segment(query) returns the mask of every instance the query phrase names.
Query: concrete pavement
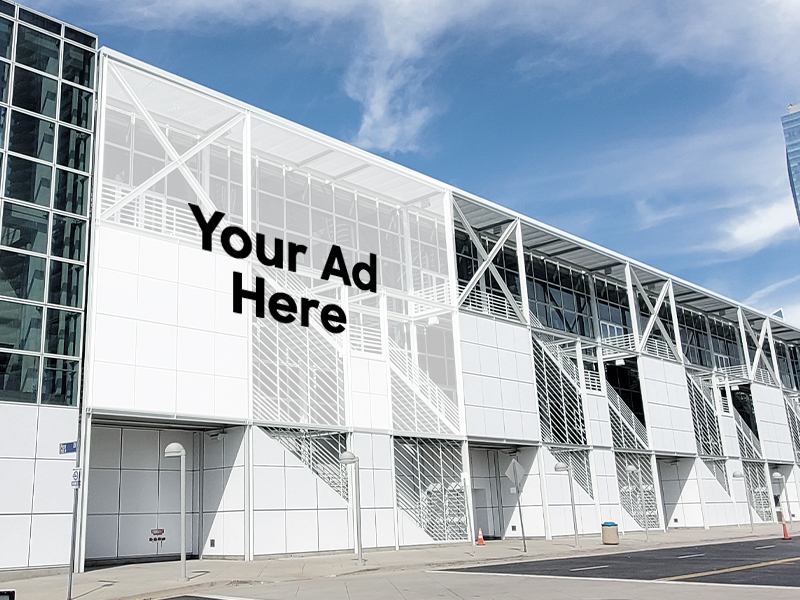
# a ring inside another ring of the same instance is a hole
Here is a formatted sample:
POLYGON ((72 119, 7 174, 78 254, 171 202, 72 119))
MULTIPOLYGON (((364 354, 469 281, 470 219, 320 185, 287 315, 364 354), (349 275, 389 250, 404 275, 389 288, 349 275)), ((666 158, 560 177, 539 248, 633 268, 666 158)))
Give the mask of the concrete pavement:
MULTIPOLYGON (((751 534, 748 526, 651 532, 651 541, 646 543, 643 532, 623 535, 619 546, 603 546, 598 536, 582 536, 580 549, 572 548, 572 537, 548 540, 538 539, 528 540, 528 552, 523 554, 521 540, 490 541, 483 548, 465 544, 365 552, 367 566, 359 568, 352 553, 281 556, 247 562, 231 560, 193 560, 188 563, 189 583, 178 583, 179 564, 175 562, 134 564, 92 570, 75 576, 73 596, 74 600, 154 600, 185 595, 202 595, 256 598, 319 597, 323 591, 326 600, 365 598, 395 598, 460 597, 471 597, 523 598, 517 592, 531 587, 532 578, 506 577, 487 575, 426 572, 438 568, 642 550, 747 539, 779 539, 779 527, 773 523, 756 526, 755 534, 751 534), (482 590, 490 595, 477 595, 482 590), (401 585, 410 586, 404 592, 401 585)), ((603 598, 642 597, 637 586, 655 586, 665 598, 671 598, 673 588, 663 583, 598 581, 588 582, 537 578, 535 586, 538 598, 603 598), (622 596, 616 593, 601 594, 600 589, 630 589, 631 596, 622 596), (541 595, 543 587, 552 587, 553 596, 541 595), (580 595, 563 596, 573 592, 580 595)), ((66 596, 67 575, 63 574, 5 581, 0 587, 16 589, 18 600, 63 600, 66 596)), ((783 590, 764 588, 771 598, 783 598, 783 590)), ((762 592, 747 587, 749 599, 759 597, 762 592)), ((787 598, 797 596, 797 589, 790 590, 787 598)), ((714 598, 704 590, 704 596, 714 598)), ((726 600, 732 597, 729 590, 726 600)))

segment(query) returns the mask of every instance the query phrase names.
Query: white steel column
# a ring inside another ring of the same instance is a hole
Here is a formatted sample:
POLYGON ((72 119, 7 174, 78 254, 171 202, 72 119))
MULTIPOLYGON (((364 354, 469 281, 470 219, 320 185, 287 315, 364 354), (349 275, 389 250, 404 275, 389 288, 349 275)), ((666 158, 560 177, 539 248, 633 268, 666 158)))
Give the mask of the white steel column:
MULTIPOLYGON (((247 324, 248 356, 247 360, 248 380, 248 421, 245 427, 244 443, 245 447, 245 488, 244 492, 245 510, 244 521, 245 561, 252 561, 254 557, 255 528, 254 523, 254 488, 253 483, 254 475, 253 440, 253 408, 254 394, 253 375, 254 365, 253 308, 252 303, 248 302, 245 314, 247 324)), ((242 157, 243 202, 243 223, 245 228, 251 227, 253 223, 253 193, 251 137, 251 111, 244 111, 244 117, 242 139, 243 153, 242 157)), ((247 282, 253 283, 252 258, 246 261, 247 269, 247 282)))
MULTIPOLYGON (((468 533, 472 545, 476 546, 476 535, 474 517, 474 504, 472 495, 471 478, 471 471, 469 451, 469 444, 467 440, 462 441, 462 481, 465 488, 465 494, 467 517, 468 533)), ((502 512, 502 505, 500 509, 502 512)))
MULTIPOLYGON (((660 477, 658 469, 657 460, 654 453, 650 455, 652 475, 654 499, 656 505, 657 515, 659 522, 659 528, 665 531, 667 527, 666 522, 666 516, 663 509, 663 499, 661 494, 660 477)), ((647 514, 645 513, 644 518, 647 519, 647 514)))
POLYGON ((771 323, 768 316, 765 321, 766 327, 767 337, 771 353, 771 360, 774 371, 777 387, 782 388, 782 383, 780 377, 780 371, 777 357, 776 348, 771 329, 771 323))
POLYGON ((518 219, 515 226, 515 234, 516 252, 519 272, 524 321, 525 324, 530 325, 530 310, 526 271, 524 253, 523 241, 521 227, 521 223, 518 219))
POLYGON ((747 332, 744 323, 744 316, 741 307, 737 307, 737 313, 740 335, 740 340, 743 352, 746 367, 748 374, 748 379, 753 380, 755 368, 751 361, 749 354, 749 350, 747 342, 747 332))
POLYGON ((253 429, 252 420, 245 425, 244 434, 244 456, 245 460, 244 471, 244 534, 244 557, 245 561, 252 561, 254 557, 253 547, 254 543, 253 478, 254 463, 253 458, 253 429))
POLYGON ((633 332, 636 352, 641 352, 642 339, 641 341, 639 326, 640 326, 638 302, 635 292, 634 294, 632 275, 630 263, 626 261, 624 272, 625 273, 626 287, 628 298, 629 308, 631 319, 631 325, 633 332))
POLYGON ((394 438, 391 434, 389 437, 390 441, 391 476, 392 482, 392 503, 394 522, 394 530, 395 550, 399 552, 400 546, 400 534, 399 530, 400 524, 400 511, 397 500, 396 466, 395 457, 395 449, 394 438))
POLYGON ((699 494, 704 529, 709 529, 709 524, 706 504, 705 497, 705 493, 703 484, 702 471, 703 461, 698 457, 694 457, 694 465, 695 477, 697 482, 699 494))
POLYGON ((76 522, 75 557, 75 562, 74 566, 75 572, 81 573, 85 571, 85 553, 87 526, 88 502, 88 494, 90 479, 92 415, 90 411, 83 409, 84 414, 80 424, 81 430, 80 465, 82 470, 81 479, 81 486, 78 491, 78 503, 75 516, 76 522))
POLYGON ((542 506, 545 534, 546 540, 552 540, 552 532, 549 511, 549 504, 547 495, 546 470, 544 456, 545 447, 543 445, 538 447, 536 451, 538 470, 539 470, 540 490, 542 501, 542 506))
POLYGON ((673 282, 671 278, 665 283, 668 287, 668 292, 670 304, 670 310, 673 323, 673 330, 675 342, 675 347, 678 354, 675 358, 684 365, 686 361, 683 353, 679 322, 677 314, 677 308, 674 295, 673 282))

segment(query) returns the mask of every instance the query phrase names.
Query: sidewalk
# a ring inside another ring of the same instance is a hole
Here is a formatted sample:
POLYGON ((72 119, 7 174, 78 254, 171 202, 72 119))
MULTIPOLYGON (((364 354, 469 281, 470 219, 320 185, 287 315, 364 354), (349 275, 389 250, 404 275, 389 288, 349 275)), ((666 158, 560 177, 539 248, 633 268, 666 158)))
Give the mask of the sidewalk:
MULTIPOLYGON (((209 593, 211 589, 240 584, 279 583, 363 573, 413 571, 479 564, 642 550, 759 538, 776 539, 780 537, 778 524, 761 524, 751 535, 749 526, 651 532, 651 541, 646 543, 644 533, 637 532, 621 536, 620 546, 603 546, 598 535, 581 537, 579 549, 573 548, 573 538, 527 540, 528 552, 523 554, 521 539, 488 542, 483 548, 465 544, 365 552, 366 567, 358 568, 353 554, 286 556, 260 559, 250 562, 227 560, 194 560, 188 562, 187 569, 190 580, 187 584, 178 582, 180 567, 178 562, 136 564, 99 569, 74 575, 73 600, 154 600, 193 593, 209 593)), ((0 583, 0 589, 17 589, 17 600, 62 600, 66 598, 67 574, 54 576, 38 577, 0 583)), ((234 590, 218 590, 221 596, 236 596, 234 590)))

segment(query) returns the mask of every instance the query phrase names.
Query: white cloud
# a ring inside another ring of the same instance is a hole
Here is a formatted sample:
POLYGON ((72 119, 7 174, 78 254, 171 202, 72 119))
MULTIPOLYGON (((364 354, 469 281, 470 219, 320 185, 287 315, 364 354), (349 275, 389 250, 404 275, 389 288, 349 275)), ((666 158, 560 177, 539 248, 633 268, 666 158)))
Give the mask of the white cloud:
POLYGON ((792 277, 779 281, 754 292, 744 301, 745 304, 750 305, 754 305, 758 303, 775 292, 784 288, 794 283, 800 282, 800 274, 792 277))
MULTIPOLYGON (((676 0, 667 4, 625 0, 590 2, 582 0, 509 0, 501 3, 488 0, 173 0, 167 3, 150 0, 31 0, 35 7, 64 14, 67 10, 89 9, 90 19, 152 29, 212 27, 216 22, 281 23, 357 25, 361 33, 351 34, 356 53, 344 80, 346 92, 363 106, 363 117, 355 142, 367 148, 386 151, 415 150, 426 124, 439 112, 424 92, 424 82, 436 68, 436 50, 444 35, 454 31, 475 42, 486 44, 515 35, 575 51, 605 54, 630 50, 646 53, 659 64, 680 64, 695 70, 723 64, 782 75, 798 72, 800 64, 796 41, 800 23, 800 2, 773 0, 676 0)), ((532 60, 527 66, 540 64, 552 70, 553 62, 532 60)), ((570 68, 568 59, 556 68, 570 68)))
POLYGON ((794 205, 790 196, 766 205, 755 202, 746 213, 735 215, 722 225, 721 229, 722 235, 715 243, 716 248, 723 251, 733 252, 737 251, 754 252, 783 240, 797 235, 798 223, 794 205))

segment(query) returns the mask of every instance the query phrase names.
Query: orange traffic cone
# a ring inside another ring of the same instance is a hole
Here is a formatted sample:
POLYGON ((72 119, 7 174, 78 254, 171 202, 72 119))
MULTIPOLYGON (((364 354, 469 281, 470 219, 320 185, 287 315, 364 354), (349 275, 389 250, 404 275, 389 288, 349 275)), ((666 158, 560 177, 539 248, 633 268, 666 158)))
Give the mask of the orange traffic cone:
POLYGON ((485 544, 484 538, 482 533, 482 529, 479 527, 477 540, 476 545, 484 546, 485 544))
POLYGON ((783 540, 789 540, 791 539, 789 535, 787 527, 785 521, 783 524, 782 522, 783 534, 783 540))

